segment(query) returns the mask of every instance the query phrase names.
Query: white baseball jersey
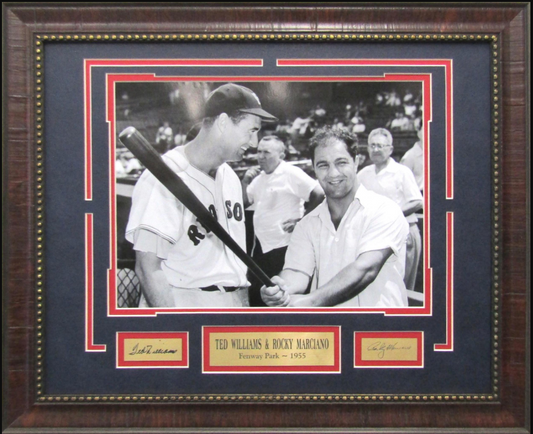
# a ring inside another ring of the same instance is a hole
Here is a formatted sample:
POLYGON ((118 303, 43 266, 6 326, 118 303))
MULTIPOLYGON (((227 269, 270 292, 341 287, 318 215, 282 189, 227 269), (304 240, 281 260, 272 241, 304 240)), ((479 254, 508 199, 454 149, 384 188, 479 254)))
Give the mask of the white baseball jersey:
POLYGON ((407 306, 407 294, 403 279, 405 263, 406 242, 409 227, 399 207, 392 200, 367 190, 361 185, 357 190, 354 200, 348 208, 337 229, 333 225, 326 200, 301 220, 293 232, 286 256, 284 268, 299 271, 314 277, 311 291, 321 287, 332 279, 345 267, 352 263, 363 253, 387 248, 391 248, 393 253, 386 261, 374 281, 370 284, 357 296, 339 305, 343 307, 396 307, 407 306))
POLYGON ((318 185, 318 181, 314 180, 301 169, 286 162, 282 161, 272 173, 266 174, 263 170, 252 182, 247 189, 247 193, 250 200, 255 205, 254 220, 254 227, 255 233, 261 244, 263 253, 289 245, 291 234, 283 230, 282 223, 290 219, 300 219, 304 213, 304 202, 309 200, 310 195, 314 188, 318 185))
MULTIPOLYGON (((162 268, 170 285, 176 288, 194 289, 213 285, 241 287, 248 285, 246 275, 247 267, 211 232, 206 230, 192 213, 161 184, 149 171, 145 170, 135 187, 132 199, 132 206, 126 231, 126 239, 134 244, 134 250, 154 253, 163 260, 162 268)), ((222 164, 218 169, 214 179, 190 164, 184 153, 184 146, 168 151, 162 158, 172 168, 238 244, 245 250, 245 232, 242 190, 239 178, 227 164, 222 164)))

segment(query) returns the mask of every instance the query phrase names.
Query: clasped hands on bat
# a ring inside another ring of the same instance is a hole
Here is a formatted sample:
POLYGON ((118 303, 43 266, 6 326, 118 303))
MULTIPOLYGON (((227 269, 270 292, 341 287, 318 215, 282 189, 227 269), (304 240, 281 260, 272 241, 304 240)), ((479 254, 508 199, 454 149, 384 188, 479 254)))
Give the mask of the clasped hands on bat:
POLYGON ((286 282, 280 276, 275 276, 270 279, 276 285, 268 287, 263 285, 260 291, 262 298, 266 305, 272 307, 295 307, 300 306, 305 297, 304 295, 291 293, 290 289, 286 282))

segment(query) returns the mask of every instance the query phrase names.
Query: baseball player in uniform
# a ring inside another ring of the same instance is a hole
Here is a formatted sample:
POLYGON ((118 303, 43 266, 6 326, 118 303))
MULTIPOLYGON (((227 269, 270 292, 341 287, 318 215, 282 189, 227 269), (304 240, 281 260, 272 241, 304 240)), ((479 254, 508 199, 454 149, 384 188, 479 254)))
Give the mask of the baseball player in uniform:
POLYGON ((326 200, 297 224, 291 238, 283 271, 272 279, 274 287, 261 287, 261 295, 267 305, 303 307, 328 306, 357 307, 401 307, 407 305, 406 289, 403 280, 406 240, 408 232, 408 225, 398 205, 388 198, 367 190, 358 180, 353 138, 345 129, 325 127, 316 132, 311 141, 311 152, 315 173, 326 195, 326 200), (305 292, 312 278, 311 292, 305 292))
MULTIPOLYGON (((304 203, 307 202, 307 213, 315 208, 324 198, 324 194, 317 181, 306 174, 303 170, 284 161, 285 153, 285 144, 276 136, 266 136, 258 143, 257 154, 259 166, 249 169, 244 176, 242 181, 245 206, 254 205, 254 216, 253 220, 255 236, 252 257, 268 276, 277 275, 283 268, 287 248, 291 235, 297 223, 304 215, 304 203)), ((251 284, 250 291, 250 301, 252 306, 264 306, 259 293, 261 284, 255 276, 249 275, 251 284)))
MULTIPOLYGON (((126 231, 126 238, 133 243, 136 254, 136 272, 141 283, 142 296, 139 307, 240 307, 249 305, 247 287, 246 266, 213 234, 202 226, 194 215, 177 200, 149 171, 145 171, 135 187, 132 199, 132 207, 126 231)), ((213 90, 206 102, 206 113, 199 134, 186 145, 167 152, 162 158, 181 178, 230 235, 245 249, 244 212, 240 179, 225 161, 241 160, 248 147, 257 147, 257 137, 262 121, 276 121, 275 117, 263 110, 257 96, 250 89, 230 83, 213 90)))
POLYGON ((405 275, 404 279, 407 289, 415 290, 416 275, 421 253, 421 236, 417 223, 418 219, 415 212, 420 210, 424 202, 417 183, 411 170, 395 161, 391 156, 393 149, 393 139, 391 133, 383 128, 378 128, 370 132, 368 139, 368 153, 373 164, 362 169, 358 174, 358 179, 367 189, 390 198, 399 205, 409 224, 409 236, 407 240, 405 275))

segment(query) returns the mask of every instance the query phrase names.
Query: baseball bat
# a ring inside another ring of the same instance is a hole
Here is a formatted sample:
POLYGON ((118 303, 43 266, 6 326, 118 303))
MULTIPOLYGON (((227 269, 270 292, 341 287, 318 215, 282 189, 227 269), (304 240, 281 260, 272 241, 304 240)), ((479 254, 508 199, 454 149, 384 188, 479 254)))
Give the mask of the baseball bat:
POLYGON ((275 286, 268 276, 217 221, 203 204, 183 181, 163 160, 159 154, 137 129, 133 127, 128 127, 119 134, 119 139, 133 154, 187 209, 193 213, 204 227, 214 233, 254 274, 265 286, 275 286))

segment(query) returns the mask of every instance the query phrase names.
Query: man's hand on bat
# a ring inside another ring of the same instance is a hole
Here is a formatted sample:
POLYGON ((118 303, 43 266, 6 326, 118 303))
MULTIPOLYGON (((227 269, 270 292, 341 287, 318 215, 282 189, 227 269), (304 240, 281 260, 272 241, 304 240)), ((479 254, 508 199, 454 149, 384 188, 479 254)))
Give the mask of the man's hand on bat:
POLYGON ((263 300, 268 306, 277 307, 283 307, 289 305, 290 296, 288 291, 286 291, 286 286, 284 280, 278 276, 274 276, 271 280, 275 285, 270 287, 264 286, 261 289, 261 296, 263 300))

